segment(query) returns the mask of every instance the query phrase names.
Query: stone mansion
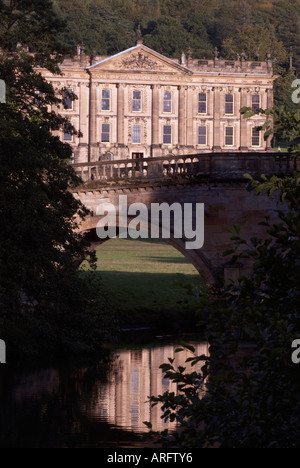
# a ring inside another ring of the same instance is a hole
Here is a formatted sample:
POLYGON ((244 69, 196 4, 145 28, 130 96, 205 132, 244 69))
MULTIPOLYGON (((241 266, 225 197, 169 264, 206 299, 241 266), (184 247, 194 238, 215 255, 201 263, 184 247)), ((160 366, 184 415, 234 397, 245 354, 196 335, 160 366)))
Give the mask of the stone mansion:
POLYGON ((68 116, 75 128, 81 132, 80 136, 69 135, 67 127, 58 135, 72 145, 75 164, 108 159, 113 160, 146 158, 164 156, 214 152, 249 152, 269 150, 271 139, 265 141, 262 133, 254 129, 265 122, 265 117, 259 113, 259 108, 273 108, 273 83, 275 79, 270 55, 265 62, 249 62, 242 56, 240 60, 219 60, 217 51, 213 60, 203 60, 182 56, 180 60, 170 59, 147 47, 138 41, 136 46, 110 57, 99 56, 90 58, 78 47, 77 56, 66 59, 61 66, 62 75, 53 75, 45 70, 41 71, 58 92, 63 90, 65 98, 60 113, 68 116), (246 106, 253 109, 255 116, 245 120, 239 110, 246 106), (69 98, 70 90, 79 98, 74 101, 69 98))

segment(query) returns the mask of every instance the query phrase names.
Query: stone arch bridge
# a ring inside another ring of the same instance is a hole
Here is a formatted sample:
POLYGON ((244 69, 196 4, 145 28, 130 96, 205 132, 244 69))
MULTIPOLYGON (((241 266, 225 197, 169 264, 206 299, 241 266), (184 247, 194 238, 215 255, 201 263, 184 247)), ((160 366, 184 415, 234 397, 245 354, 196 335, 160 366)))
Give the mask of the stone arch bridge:
MULTIPOLYGON (((256 177, 262 175, 287 174, 294 170, 299 170, 300 162, 278 153, 215 153, 181 156, 175 157, 171 155, 166 157, 136 160, 104 161, 73 165, 76 171, 82 178, 84 183, 72 193, 92 212, 81 225, 80 230, 87 235, 93 247, 103 242, 96 234, 96 228, 101 217, 97 215, 97 207, 102 204, 113 204, 118 215, 120 195, 127 195, 128 205, 139 202, 149 207, 154 203, 182 204, 189 203, 204 203, 205 211, 204 221, 205 231, 204 246, 200 249, 186 250, 185 245, 186 238, 175 238, 171 228, 171 236, 167 242, 184 254, 211 285, 222 277, 226 281, 233 279, 249 270, 249 264, 241 264, 233 268, 223 255, 224 251, 232 247, 231 238, 235 224, 241 225, 241 235, 246 239, 265 234, 264 228, 257 224, 267 216, 275 220, 281 204, 277 196, 257 195, 246 190, 248 184, 243 174, 248 173, 256 177)), ((115 228, 119 228, 117 215, 115 228)))

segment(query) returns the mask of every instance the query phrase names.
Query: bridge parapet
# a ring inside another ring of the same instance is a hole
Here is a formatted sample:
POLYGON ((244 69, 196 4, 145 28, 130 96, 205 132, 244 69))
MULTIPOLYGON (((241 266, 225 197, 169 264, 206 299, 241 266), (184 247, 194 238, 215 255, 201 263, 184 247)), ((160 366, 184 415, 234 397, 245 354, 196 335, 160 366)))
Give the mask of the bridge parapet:
POLYGON ((221 179, 243 179, 245 173, 249 173, 254 176, 280 174, 287 174, 295 170, 300 170, 300 162, 299 158, 288 155, 277 153, 206 153, 202 154, 194 154, 179 156, 149 158, 145 158, 136 160, 130 159, 111 161, 100 161, 87 163, 73 164, 75 170, 84 182, 101 181, 131 180, 153 178, 169 178, 176 175, 199 176, 221 179))

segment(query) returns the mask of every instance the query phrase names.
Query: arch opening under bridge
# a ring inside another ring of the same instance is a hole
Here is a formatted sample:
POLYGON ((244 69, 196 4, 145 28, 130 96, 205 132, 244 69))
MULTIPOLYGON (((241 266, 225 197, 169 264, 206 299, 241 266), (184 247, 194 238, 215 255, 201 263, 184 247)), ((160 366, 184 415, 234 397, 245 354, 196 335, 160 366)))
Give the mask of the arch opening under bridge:
POLYGON ((261 175, 290 174, 293 169, 300 169, 299 158, 291 159, 287 156, 264 153, 229 153, 227 154, 205 154, 163 157, 144 160, 113 161, 96 164, 75 165, 74 168, 84 175, 84 184, 73 192, 75 197, 81 201, 92 213, 80 226, 80 230, 90 236, 94 236, 93 243, 101 243, 100 239, 95 239, 95 230, 98 222, 97 209, 101 204, 110 203, 117 209, 120 197, 126 195, 128 199, 128 205, 140 202, 149 208, 152 203, 159 204, 166 203, 170 205, 177 203, 181 205, 203 203, 205 208, 205 240, 202 248, 186 251, 183 240, 172 237, 167 241, 188 258, 209 284, 231 278, 235 279, 241 274, 247 274, 251 265, 246 259, 236 268, 232 268, 222 254, 233 247, 231 239, 235 224, 240 226, 242 237, 247 241, 254 237, 266 237, 266 229, 259 224, 267 217, 273 222, 278 222, 278 210, 285 210, 285 205, 281 203, 276 193, 269 197, 265 194, 258 195, 247 190, 248 181, 244 176, 247 172, 257 179, 261 175), (95 169, 95 177, 92 183, 89 178, 95 169), (143 164, 144 172, 133 164, 143 164), (104 173, 112 178, 103 178, 104 173))
MULTIPOLYGON (((219 277, 216 271, 214 271, 209 261, 204 252, 200 249, 196 251, 194 250, 187 250, 185 247, 185 239, 177 239, 173 237, 169 239, 165 239, 160 235, 159 239, 170 245, 182 254, 195 268, 208 285, 214 284, 218 281, 219 277)), ((90 242, 92 250, 96 250, 99 246, 110 240, 110 238, 100 239, 97 235, 96 226, 88 231, 83 232, 87 240, 90 242)), ((119 227, 117 224, 116 229, 116 238, 119 234, 119 227)), ((130 239, 130 236, 127 237, 130 239)))

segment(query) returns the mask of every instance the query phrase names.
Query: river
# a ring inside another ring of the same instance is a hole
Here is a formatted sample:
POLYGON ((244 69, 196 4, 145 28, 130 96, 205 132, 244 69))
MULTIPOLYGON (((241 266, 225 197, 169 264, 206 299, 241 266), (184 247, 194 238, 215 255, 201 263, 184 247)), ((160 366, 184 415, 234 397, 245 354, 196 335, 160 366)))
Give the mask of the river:
MULTIPOLYGON (((176 423, 165 423, 161 418, 161 411, 159 406, 152 407, 147 398, 151 395, 158 395, 168 390, 177 392, 176 385, 165 378, 159 366, 170 358, 175 358, 176 365, 183 365, 186 358, 191 355, 190 351, 174 353, 180 342, 178 338, 157 337, 155 344, 120 346, 111 352, 107 359, 84 366, 75 366, 65 365, 58 367, 18 370, 10 369, 8 365, 0 365, 0 447, 5 448, 69 448, 150 447, 155 445, 142 437, 148 432, 145 421, 151 422, 154 431, 160 431, 164 429, 176 430, 176 423)), ((188 342, 194 345, 197 355, 208 354, 208 344, 193 338, 188 342)))

